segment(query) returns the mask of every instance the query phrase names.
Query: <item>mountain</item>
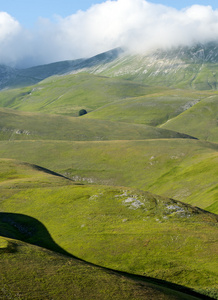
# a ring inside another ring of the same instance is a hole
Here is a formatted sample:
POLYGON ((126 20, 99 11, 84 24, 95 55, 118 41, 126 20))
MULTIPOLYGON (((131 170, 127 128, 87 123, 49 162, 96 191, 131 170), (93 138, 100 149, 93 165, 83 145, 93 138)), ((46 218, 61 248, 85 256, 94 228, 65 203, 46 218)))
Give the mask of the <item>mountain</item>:
POLYGON ((156 86, 165 86, 176 88, 185 88, 201 90, 217 90, 217 80, 218 56, 218 43, 210 43, 205 45, 197 45, 190 47, 180 47, 167 50, 157 50, 144 55, 141 54, 133 55, 124 54, 109 64, 90 70, 96 74, 100 74, 112 77, 112 76, 121 77, 129 80, 133 80, 140 83, 156 86))
POLYGON ((70 61, 66 61, 60 62, 18 70, 19 69, 6 69, 7 67, 1 65, 0 88, 22 86, 30 85, 38 82, 50 76, 57 75, 62 75, 68 73, 88 72, 113 77, 121 77, 129 80, 133 80, 140 83, 152 85, 166 86, 178 88, 188 88, 200 90, 217 90, 217 84, 218 50, 218 43, 198 44, 190 47, 182 46, 165 50, 158 49, 145 54, 131 54, 119 48, 103 53, 87 59, 81 59, 70 61))
POLYGON ((0 67, 0 89, 11 87, 27 86, 30 85, 35 84, 44 79, 51 76, 56 75, 62 75, 71 72, 76 72, 79 70, 86 68, 92 68, 99 64, 102 65, 106 64, 112 61, 118 57, 123 50, 119 48, 95 56, 91 58, 85 59, 81 59, 58 62, 49 64, 37 66, 25 69, 15 69, 2 65, 0 67))

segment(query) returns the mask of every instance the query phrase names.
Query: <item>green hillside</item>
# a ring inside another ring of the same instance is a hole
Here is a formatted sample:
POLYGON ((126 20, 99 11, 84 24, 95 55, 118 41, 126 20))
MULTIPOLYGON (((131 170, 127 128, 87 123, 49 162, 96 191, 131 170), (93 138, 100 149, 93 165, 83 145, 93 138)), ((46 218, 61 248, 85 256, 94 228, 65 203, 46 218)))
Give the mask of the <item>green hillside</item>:
MULTIPOLYGON (((101 266, 130 273, 152 277, 193 288, 205 293, 214 293, 216 286, 217 267, 216 254, 216 230, 217 216, 183 203, 144 192, 125 188, 100 186, 96 185, 76 185, 66 179, 48 173, 33 166, 9 160, 1 160, 2 169, 0 195, 1 199, 0 208, 0 235, 12 238, 16 238, 32 244, 36 244, 59 252, 71 254, 101 266), (30 181, 35 178, 34 185, 26 186, 28 176, 30 181), (39 178, 47 178, 42 187, 39 178), (59 185, 55 184, 58 179, 59 185)), ((13 259, 16 263, 10 270, 12 277, 9 282, 9 272, 3 278, 7 288, 10 281, 16 286, 17 273, 12 270, 20 269, 26 272, 30 267, 27 258, 35 264, 39 264, 39 259, 47 260, 44 267, 41 267, 39 272, 32 268, 30 274, 30 283, 36 271, 35 281, 42 271, 43 279, 39 281, 38 290, 42 288, 41 283, 48 287, 49 279, 46 275, 55 268, 60 268, 57 281, 69 280, 69 270, 66 266, 66 274, 62 269, 66 263, 66 257, 61 261, 57 258, 48 257, 49 253, 39 251, 35 254, 25 246, 16 259, 16 251, 14 251, 13 259), (18 259, 22 257, 27 250, 26 264, 21 265, 22 261, 18 263, 18 259), (48 265, 47 274, 44 269, 48 265)), ((80 286, 88 284, 84 292, 92 291, 91 286, 83 276, 84 272, 89 272, 89 280, 93 282, 95 274, 102 276, 102 271, 94 269, 84 270, 88 266, 80 264, 76 274, 81 278, 80 286)), ((125 293, 137 293, 137 283, 131 287, 131 282, 125 279, 120 282, 118 277, 117 285, 122 284, 130 284, 125 293)), ((11 265, 3 251, 0 257, 4 267, 11 265)), ((18 286, 18 292, 25 285, 26 280, 23 275, 18 286)), ((59 288, 46 289, 47 294, 60 292, 59 288)), ((10 242, 3 241, 3 250, 6 246, 10 249, 10 242)), ((73 261, 66 265, 74 267, 80 263, 73 261)), ((101 286, 99 297, 104 286, 101 286)), ((78 292, 82 293, 82 287, 78 292)), ((106 279, 106 283, 111 278, 106 279)))
POLYGON ((0 297, 3 299, 24 299, 28 300, 33 299, 53 299, 57 300, 64 299, 100 299, 146 299, 179 300, 190 300, 203 299, 202 295, 194 293, 190 290, 180 287, 176 287, 169 284, 166 288, 162 282, 155 283, 155 280, 147 279, 120 274, 87 264, 72 258, 68 257, 15 240, 0 237, 0 260, 1 266, 0 297))
POLYGON ((195 140, 185 139, 165 139, 161 140, 131 141, 80 142, 58 141, 0 141, 0 157, 13 158, 42 166, 82 182, 123 186, 127 186, 153 192, 160 194, 198 206, 216 213, 218 212, 217 201, 217 167, 217 144, 208 143, 195 140))
MULTIPOLYGON (((203 92, 151 87, 115 78, 108 78, 82 73, 80 74, 56 77, 52 77, 43 81, 37 85, 25 88, 10 90, 4 90, 0 92, 0 107, 9 108, 20 111, 67 115, 73 117, 78 117, 80 109, 86 109, 88 113, 81 118, 86 119, 95 119, 89 123, 76 120, 46 116, 45 120, 40 116, 28 114, 23 114, 21 119, 14 113, 14 120, 8 115, 9 126, 4 124, 6 118, 5 111, 1 109, 1 137, 7 139, 11 134, 16 138, 41 138, 45 139, 54 138, 51 136, 61 136, 61 139, 92 140, 101 139, 105 140, 110 139, 125 139, 129 130, 131 135, 131 130, 130 125, 126 128, 127 125, 115 124, 96 121, 102 120, 157 126, 188 134, 198 138, 216 142, 217 116, 216 106, 217 98, 217 93, 213 92, 203 92), (34 132, 30 136, 23 134, 18 136, 13 132, 20 129, 23 132, 34 132), (27 120, 28 116, 30 121, 33 116, 35 124, 27 120), (70 126, 75 126, 75 132, 71 131, 70 126), (79 126, 84 133, 84 138, 80 132, 79 126), (192 117, 193 112, 196 108, 195 118, 192 117), (199 123, 199 115, 205 117, 201 119, 199 123), (177 119, 178 125, 174 126, 177 119), (61 133, 54 134, 55 131, 61 133), (52 124, 49 127, 47 123, 52 124), (112 132, 115 132, 114 138, 112 132), (85 133, 88 129, 90 132, 85 133), (191 118, 187 117, 191 114, 191 118), (101 129, 97 129, 99 125, 101 129)), ((154 130, 147 127, 146 131, 152 131, 148 134, 145 134, 145 138, 153 138, 160 137, 159 129, 154 130)), ((143 139, 143 133, 137 133, 136 127, 133 128, 133 139, 143 139)), ((163 137, 170 137, 170 134, 163 134, 163 137)))
POLYGON ((121 78, 137 82, 143 84, 147 84, 153 86, 160 86, 187 89, 206 90, 217 90, 217 83, 216 72, 218 64, 205 63, 204 61, 195 63, 182 60, 179 56, 169 57, 157 54, 158 55, 153 54, 145 56, 126 56, 109 64, 107 69, 91 70, 94 74, 99 74, 111 77, 118 76, 121 78))
POLYGON ((0 106, 3 107, 12 108, 17 110, 26 111, 62 114, 73 116, 77 116, 80 109, 86 109, 88 112, 115 101, 119 99, 140 96, 150 93, 154 93, 157 92, 153 88, 120 79, 116 79, 93 75, 86 73, 79 73, 81 74, 62 76, 54 76, 47 79, 34 86, 12 90, 4 90, 0 92, 0 106))
POLYGON ((217 53, 218 47, 217 43, 208 43, 204 45, 198 44, 191 47, 179 47, 166 50, 159 49, 150 53, 133 55, 133 54, 124 53, 114 60, 103 66, 100 64, 97 66, 88 69, 91 73, 104 75, 106 76, 123 78, 129 80, 152 86, 159 86, 187 89, 204 90, 217 90, 217 74, 218 60, 217 53))
POLYGON ((0 243, 1 281, 0 298, 5 299, 73 299, 109 299, 151 299, 156 298, 166 300, 188 299, 187 300, 201 299, 201 295, 190 296, 187 292, 191 294, 191 291, 176 291, 144 280, 117 274, 117 273, 87 264, 72 258, 57 254, 53 252, 15 240, 3 238, 0 237, 0 243))
POLYGON ((214 94, 208 93, 192 92, 184 90, 163 90, 156 93, 143 96, 135 98, 129 98, 118 101, 111 103, 91 112, 90 114, 86 115, 86 117, 90 118, 111 120, 116 121, 122 121, 132 123, 138 123, 145 124, 153 126, 158 126, 179 115, 193 107, 199 102, 203 99, 209 97, 214 94))
POLYGON ((200 139, 209 141, 218 142, 218 127, 217 129, 218 123, 218 98, 217 94, 209 97, 202 100, 197 104, 188 110, 184 112, 178 116, 170 120, 166 123, 161 126, 161 128, 171 129, 180 131, 191 135, 191 134, 200 139))
POLYGON ((79 141, 86 140, 84 141, 95 140, 134 140, 136 139, 140 140, 154 138, 191 138, 190 136, 169 130, 143 125, 132 124, 99 120, 87 119, 80 117, 71 117, 38 113, 22 112, 9 109, 0 108, 0 140, 75 140, 79 141))

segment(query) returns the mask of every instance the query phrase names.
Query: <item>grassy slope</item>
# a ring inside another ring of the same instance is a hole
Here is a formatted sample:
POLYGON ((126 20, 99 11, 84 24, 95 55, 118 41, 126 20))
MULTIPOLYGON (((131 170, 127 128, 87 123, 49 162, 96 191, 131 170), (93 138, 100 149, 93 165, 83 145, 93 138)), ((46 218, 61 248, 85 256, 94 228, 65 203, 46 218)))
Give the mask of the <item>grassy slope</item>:
POLYGON ((154 126, 160 125, 170 119, 179 115, 197 103, 208 94, 205 94, 197 92, 190 92, 179 90, 170 90, 168 91, 164 91, 150 95, 150 94, 142 97, 132 98, 125 99, 111 103, 96 110, 85 116, 87 117, 118 121, 117 120, 126 122, 146 124, 154 126))
POLYGON ((153 138, 186 138, 188 136, 169 130, 155 128, 150 126, 124 123, 98 120, 86 119, 79 117, 78 118, 38 113, 22 112, 9 109, 0 108, 0 140, 36 140, 40 139, 45 140, 121 140, 129 140, 140 139, 138 140, 153 138))
POLYGON ((157 86, 163 86, 177 88, 185 89, 208 90, 212 89, 213 90, 217 90, 217 80, 215 75, 214 77, 214 68, 216 71, 217 65, 211 67, 211 63, 205 66, 201 64, 195 64, 185 65, 181 64, 181 67, 177 68, 175 61, 175 70, 169 66, 169 71, 167 75, 165 72, 166 70, 163 68, 159 73, 159 66, 157 65, 146 74, 148 76, 144 76, 144 74, 137 74, 137 77, 134 73, 132 76, 126 75, 122 76, 122 78, 126 78, 133 81, 150 85, 157 86))
POLYGON ((202 100, 197 104, 193 107, 176 117, 170 120, 165 124, 161 128, 171 129, 180 131, 188 134, 193 135, 200 139, 218 142, 217 126, 218 122, 218 96, 214 95, 202 100))
POLYGON ((127 186, 147 190, 183 201, 196 205, 202 208, 209 209, 213 212, 217 212, 217 169, 213 167, 217 164, 217 144, 212 144, 195 140, 179 139, 167 140, 124 141, 90 142, 46 141, 22 141, 0 142, 0 156, 7 158, 14 158, 46 167, 81 181, 95 183, 127 186), (212 204, 213 208, 209 208, 212 204))
MULTIPOLYGON (((103 266, 124 271, 153 277, 202 290, 210 289, 212 292, 216 287, 217 266, 216 255, 216 228, 217 216, 192 207, 179 202, 147 193, 125 188, 99 186, 73 185, 70 181, 35 169, 35 167, 8 160, 1 160, 3 170, 0 193, 1 202, 0 207, 1 234, 11 237, 17 237, 27 242, 39 244, 55 250, 60 246, 65 250, 81 258, 103 266), (34 184, 26 186, 27 175, 35 179, 34 184), (48 179, 41 187, 41 176, 48 179), (61 186, 56 184, 56 180, 60 180, 61 186), (51 236, 49 239, 47 229, 51 236), (37 225, 38 220, 42 225, 37 225), (11 176, 14 170, 14 178, 11 176)), ((31 267, 30 282, 42 272, 43 279, 39 281, 38 287, 40 292, 42 282, 47 292, 59 293, 59 289, 50 290, 49 285, 48 270, 54 273, 54 268, 60 265, 58 280, 69 280, 69 269, 64 265, 64 274, 60 261, 54 261, 51 257, 39 271, 31 267), (44 270, 47 264, 48 268, 46 275, 44 270)), ((27 258, 35 263, 39 263, 38 254, 43 263, 48 257, 47 252, 41 252, 36 255, 32 254, 25 248, 27 258)), ((127 293, 138 293, 138 285, 133 286, 124 280, 115 282, 116 280, 112 278, 116 290, 121 284, 127 284, 127 293)), ((17 273, 12 271, 19 268, 21 262, 13 265, 10 269, 13 275, 9 277, 9 273, 5 274, 6 288, 10 279, 14 287, 17 273)), ((81 270, 83 266, 79 266, 77 273, 80 279, 85 272, 89 272, 90 283, 98 270, 81 270)), ((85 280, 79 283, 87 285, 87 293, 92 291, 91 285, 85 280)), ((11 263, 1 255, 6 269, 11 263)), ((24 272, 28 271, 29 267, 28 263, 23 266, 24 272)), ((19 285, 25 284, 24 273, 19 285)), ((18 253, 22 258, 22 248, 18 253)), ((12 258, 17 262, 15 253, 12 258)), ((71 266, 76 268, 73 261, 71 266)), ((101 281, 101 274, 97 273, 101 281)), ((111 279, 105 278, 106 282, 111 279)), ((98 295, 102 295, 99 290, 98 295)), ((100 289, 104 288, 100 285, 100 289)))
MULTIPOLYGON (((78 116, 78 112, 82 107, 89 112, 82 119, 98 119, 131 123, 144 124, 154 126, 159 126, 163 124, 167 128, 174 129, 174 124, 177 131, 182 132, 193 132, 191 135, 211 141, 217 141, 216 128, 216 110, 217 94, 214 92, 204 92, 162 88, 144 86, 136 83, 115 78, 109 78, 97 76, 89 74, 80 74, 49 78, 34 86, 15 90, 0 91, 0 106, 25 111, 61 114, 73 116, 78 116), (199 120, 199 114, 203 115, 204 119, 199 120), (194 111, 194 118, 189 120, 194 111)), ((94 123, 88 123, 87 126, 98 132, 97 125, 102 126, 102 131, 105 131, 105 136, 109 134, 109 130, 105 124, 96 121, 96 127, 94 123)), ((61 128, 64 118, 57 119, 57 125, 50 129, 50 137, 56 130, 61 128)), ((94 132, 88 132, 83 139, 95 139, 94 132)), ((117 139, 125 139, 126 134, 123 130, 123 138, 121 138, 121 133, 116 136, 117 139)), ((134 131, 135 139, 142 138, 134 131)), ((62 138, 67 139, 69 134, 62 134, 62 138)), ((47 134, 40 134, 42 138, 48 138, 47 134)), ((1 131, 1 136, 9 136, 10 132, 2 134, 1 131)), ((48 121, 54 121, 54 117, 48 117, 48 121)), ((79 133, 75 135, 75 139, 81 138, 79 133)), ((69 119, 66 119, 66 124, 70 125, 69 119)), ((112 126, 111 131, 114 131, 113 124, 109 124, 112 126)), ((28 118, 23 113, 22 118, 28 118)), ((38 138, 37 131, 34 136, 38 138)), ((24 130, 29 131, 25 127, 24 130)))
POLYGON ((0 184, 1 188, 6 188, 12 184, 16 187, 17 186, 22 188, 39 186, 47 186, 51 185, 56 186, 68 185, 72 184, 72 180, 66 180, 66 178, 59 174, 44 168, 38 166, 9 159, 0 159, 0 184))
POLYGON ((172 299, 176 300, 183 299, 192 300, 201 298, 194 297, 159 286, 157 288, 154 284, 132 279, 82 262, 72 258, 56 254, 50 251, 18 241, 0 237, 0 258, 1 268, 0 291, 0 298, 5 299, 44 299, 48 300, 53 299, 139 299, 157 299, 168 300, 172 299))
POLYGON ((102 67, 101 65, 89 70, 95 74, 99 74, 111 77, 116 77, 123 78, 140 83, 152 86, 160 86, 187 89, 208 90, 217 90, 217 80, 216 75, 218 63, 210 63, 201 61, 195 57, 182 57, 181 53, 178 50, 170 55, 166 52, 166 54, 156 53, 145 56, 135 55, 124 55, 102 67))
POLYGON ((26 111, 38 111, 48 113, 66 114, 73 116, 78 116, 79 109, 84 108, 89 112, 104 105, 126 97, 135 97, 144 95, 150 93, 155 92, 153 88, 120 79, 116 79, 92 75, 91 74, 81 73, 81 74, 51 77, 34 86, 15 90, 1 91, 1 95, 0 106, 26 111))

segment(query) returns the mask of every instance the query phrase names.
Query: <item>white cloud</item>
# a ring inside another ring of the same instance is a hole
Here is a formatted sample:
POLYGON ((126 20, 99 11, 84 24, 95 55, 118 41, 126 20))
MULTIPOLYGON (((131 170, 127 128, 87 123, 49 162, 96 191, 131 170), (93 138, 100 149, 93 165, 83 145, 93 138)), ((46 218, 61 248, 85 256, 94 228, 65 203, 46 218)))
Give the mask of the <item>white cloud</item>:
POLYGON ((10 36, 15 34, 19 31, 20 27, 19 23, 8 14, 5 12, 0 12, 0 41, 1 43, 8 39, 10 36))
POLYGON ((55 23, 45 19, 39 19, 38 24, 35 30, 28 32, 21 27, 19 23, 6 13, 0 13, 0 41, 1 45, 0 54, 0 63, 14 63, 14 62, 30 64, 48 63, 54 61, 79 58, 84 57, 88 57, 116 47, 123 46, 135 51, 146 51, 152 48, 159 47, 168 47, 180 45, 189 45, 196 42, 205 42, 213 40, 218 40, 218 10, 214 10, 209 6, 194 5, 188 8, 182 10, 178 10, 165 6, 150 3, 144 0, 121 0, 111 1, 109 0, 101 4, 94 5, 86 11, 80 11, 70 16, 63 18, 57 15, 55 23))

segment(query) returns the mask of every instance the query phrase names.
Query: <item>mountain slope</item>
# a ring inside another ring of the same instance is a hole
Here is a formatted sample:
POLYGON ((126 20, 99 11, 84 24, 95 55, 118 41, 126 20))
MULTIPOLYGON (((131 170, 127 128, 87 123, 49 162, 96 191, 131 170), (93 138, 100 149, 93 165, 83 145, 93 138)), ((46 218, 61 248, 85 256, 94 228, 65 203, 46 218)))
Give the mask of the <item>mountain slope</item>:
POLYGON ((51 251, 24 243, 20 241, 0 237, 0 256, 1 270, 0 293, 0 298, 5 299, 54 299, 56 300, 75 299, 152 299, 175 300, 184 299, 188 300, 203 299, 203 295, 201 295, 180 287, 180 291, 170 288, 170 284, 166 287, 156 284, 148 282, 142 278, 131 278, 127 276, 90 265, 73 258, 57 254, 51 251))
POLYGON ((206 98, 202 100, 194 106, 176 117, 169 120, 164 124, 159 127, 163 128, 177 130, 179 129, 182 132, 195 135, 199 139, 211 141, 218 142, 218 98, 217 94, 206 98))
POLYGON ((59 62, 30 68, 21 70, 10 70, 10 72, 5 72, 5 66, 2 66, 0 77, 0 88, 32 85, 50 76, 57 75, 62 75, 68 73, 88 72, 96 74, 100 74, 112 77, 120 77, 138 82, 155 86, 165 86, 181 88, 188 88, 200 90, 217 90, 217 73, 218 61, 217 54, 218 44, 214 42, 215 43, 197 44, 191 47, 179 47, 166 50, 159 49, 149 53, 141 54, 129 54, 120 48, 109 51, 87 59, 59 62))
POLYGON ((121 52, 122 54, 122 49, 118 48, 95 56, 91 58, 83 59, 79 59, 70 61, 64 61, 43 65, 33 67, 25 69, 14 69, 0 64, 0 89, 11 87, 27 86, 30 85, 35 84, 48 77, 55 75, 60 75, 85 68, 90 68, 100 64, 105 64, 112 61, 118 57, 121 52))
POLYGON ((46 141, 0 141, 0 157, 13 158, 39 165, 81 182, 112 185, 119 186, 127 186, 164 195, 181 201, 187 202, 215 213, 218 213, 217 198, 218 187, 217 184, 217 166, 217 144, 213 144, 189 139, 166 139, 158 140, 133 141, 98 141, 94 142, 46 141))
POLYGON ((66 116, 49 115, 37 113, 29 113, 0 108, 0 140, 47 140, 87 140, 140 140, 154 138, 152 139, 161 138, 192 138, 192 137, 169 130, 143 125, 131 124, 98 120, 79 118, 66 117, 66 116))
POLYGON ((164 86, 180 88, 185 88, 201 90, 215 90, 217 89, 218 47, 218 43, 210 43, 206 44, 198 44, 192 47, 181 47, 164 50, 157 50, 144 55, 143 54, 131 55, 125 54, 109 64, 95 68, 89 71, 98 74, 102 74, 111 77, 118 76, 129 80, 133 80, 140 83, 148 84, 154 86, 164 86))
MULTIPOLYGON (((33 168, 33 166, 11 161, 2 160, 5 172, 0 174, 3 180, 1 184, 0 195, 0 224, 0 235, 12 238, 17 238, 29 243, 35 244, 63 253, 67 252, 78 257, 102 266, 140 275, 145 275, 201 290, 208 289, 212 291, 216 286, 217 267, 216 250, 217 216, 178 201, 144 192, 126 188, 100 186, 96 185, 74 185, 69 180, 60 178, 62 186, 54 184, 59 177, 55 176, 54 182, 52 175, 33 168), (36 179, 35 185, 23 186, 22 179, 30 171, 29 178, 36 179), (12 180, 11 172, 7 172, 7 163, 10 171, 15 167, 19 180, 12 180), (38 179, 41 176, 47 176, 47 182, 42 188, 38 179)), ((36 257, 31 251, 27 259, 35 261, 36 257)), ((48 271, 55 266, 47 259, 48 271)), ((93 273, 97 271, 89 268, 91 279, 93 273)), ((65 275, 60 270, 59 281, 65 275)), ((19 269, 20 262, 14 266, 19 269)), ((89 284, 86 290, 92 290, 89 284)), ((16 272, 11 279, 16 278, 16 272)), ((22 284, 26 280, 19 280, 22 284)))
POLYGON ((0 106, 25 111, 36 111, 48 113, 65 114, 73 116, 78 116, 78 113, 81 108, 85 108, 88 112, 115 101, 119 99, 142 96, 151 93, 155 93, 154 89, 147 86, 124 80, 104 77, 85 73, 84 73, 74 75, 51 77, 41 82, 37 85, 20 89, 8 90, 1 91, 0 96, 0 106))
MULTIPOLYGON (((216 106, 216 94, 213 92, 203 92, 151 87, 116 78, 108 78, 84 73, 58 77, 52 77, 46 80, 37 85, 25 88, 2 91, 0 93, 0 106, 14 109, 22 111, 28 111, 67 115, 72 116, 78 116, 80 109, 86 109, 88 113, 82 118, 98 119, 131 123, 144 124, 152 126, 158 126, 193 108, 204 99, 203 104, 212 97, 216 106)), ((216 123, 210 121, 210 115, 206 114, 204 122, 209 122, 211 131, 216 132, 216 123)), ((181 125, 181 130, 178 126, 178 131, 183 132, 181 125)), ((210 140, 215 141, 213 136, 210 140)), ((189 121, 186 125, 188 128, 189 121)))

